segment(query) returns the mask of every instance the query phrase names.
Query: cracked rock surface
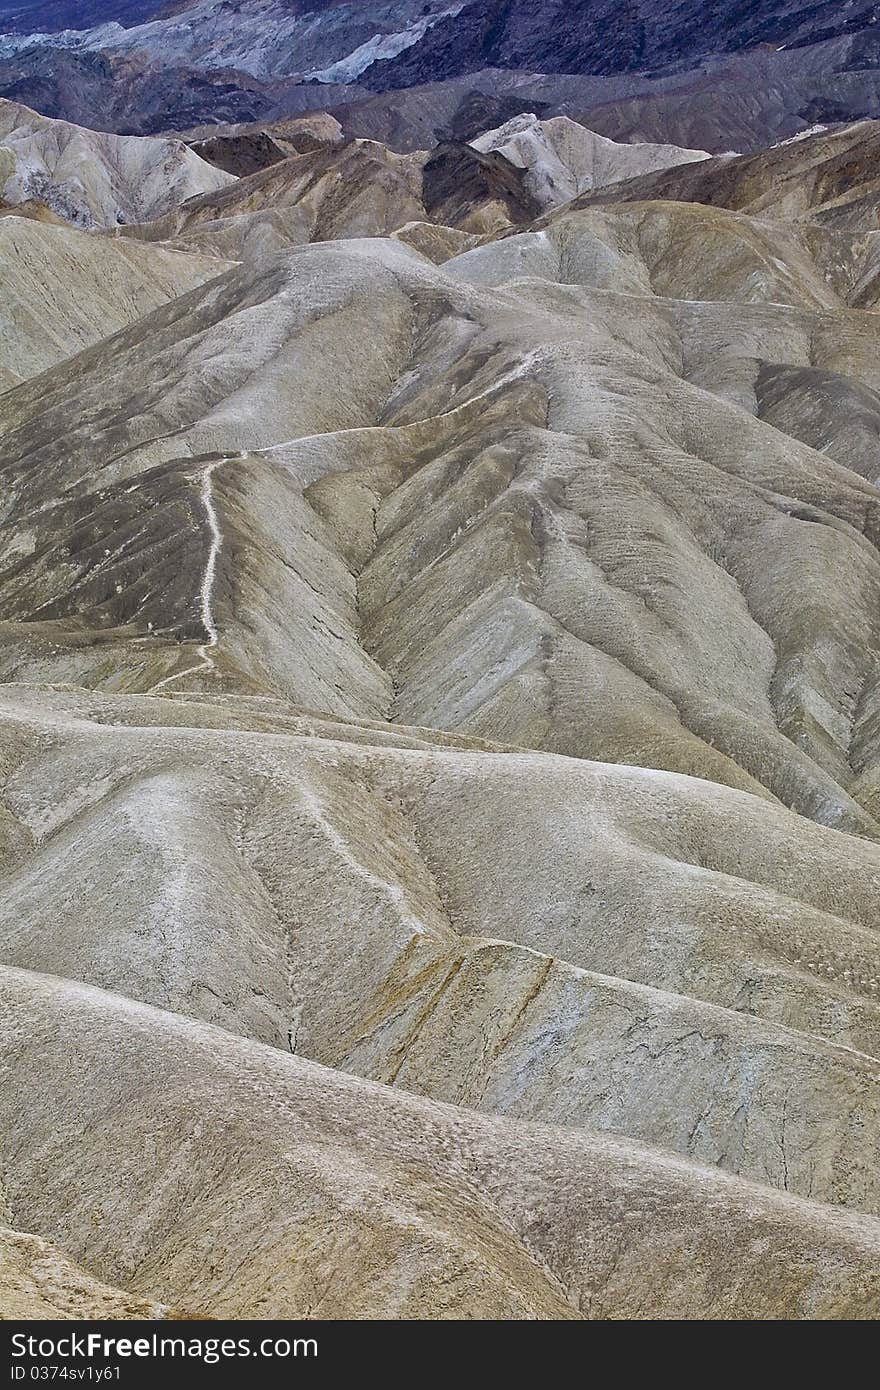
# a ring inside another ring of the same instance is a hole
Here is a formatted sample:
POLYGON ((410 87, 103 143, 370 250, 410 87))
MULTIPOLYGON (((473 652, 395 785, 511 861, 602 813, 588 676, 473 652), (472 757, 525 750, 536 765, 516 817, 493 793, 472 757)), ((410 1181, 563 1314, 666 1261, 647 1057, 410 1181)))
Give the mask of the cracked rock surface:
POLYGON ((118 236, 71 230, 31 216, 0 218, 0 266, 18 264, 16 307, 0 341, 10 375, 0 399, 0 1291, 6 1316, 409 1318, 876 1318, 880 1312, 880 466, 880 267, 871 169, 832 217, 842 153, 867 149, 861 126, 843 141, 820 135, 745 161, 704 159, 596 189, 546 212, 493 140, 468 156, 452 141, 430 159, 342 141, 277 161, 118 236))

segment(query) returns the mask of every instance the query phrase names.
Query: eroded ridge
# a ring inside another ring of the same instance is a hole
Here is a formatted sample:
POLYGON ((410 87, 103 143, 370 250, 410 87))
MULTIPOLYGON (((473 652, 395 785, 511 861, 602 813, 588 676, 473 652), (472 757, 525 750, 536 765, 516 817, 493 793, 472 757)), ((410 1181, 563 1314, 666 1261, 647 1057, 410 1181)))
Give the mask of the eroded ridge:
MULTIPOLYGON (((522 115, 467 147, 398 153, 319 122, 305 151, 276 129, 266 167, 223 179, 122 236, 89 236, 20 213, 6 241, 36 312, 11 315, 8 388, 0 394, 0 959, 0 1283, 33 1316, 448 1317, 876 1317, 880 1311, 880 821, 877 232, 871 170, 843 190, 841 169, 874 148, 871 128, 819 134, 746 160, 603 143, 522 115), (75 291, 104 278, 107 295, 89 313, 75 291), (56 314, 59 332, 46 356, 35 325, 56 314)), ((210 153, 254 160, 267 145, 244 131, 210 153)))

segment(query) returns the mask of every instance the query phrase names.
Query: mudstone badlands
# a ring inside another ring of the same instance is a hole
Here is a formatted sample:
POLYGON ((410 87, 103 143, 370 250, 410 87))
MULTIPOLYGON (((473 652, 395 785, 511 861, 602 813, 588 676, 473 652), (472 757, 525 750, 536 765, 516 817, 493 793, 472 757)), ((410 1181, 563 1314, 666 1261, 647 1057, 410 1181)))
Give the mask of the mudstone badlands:
MULTIPOLYGON (((417 143, 353 135, 337 111, 147 135, 99 131, 0 102, 0 1305, 6 1318, 869 1319, 880 1316, 880 124, 851 120, 732 148, 603 134, 568 115, 520 109, 492 127, 417 143)), ((85 61, 86 44, 41 37, 43 62, 85 61)), ((419 41, 438 35, 450 5, 425 7, 419 41)), ((143 24, 158 44, 162 22, 131 12, 113 44, 143 24)), ((391 35, 382 61, 416 62, 391 35)))

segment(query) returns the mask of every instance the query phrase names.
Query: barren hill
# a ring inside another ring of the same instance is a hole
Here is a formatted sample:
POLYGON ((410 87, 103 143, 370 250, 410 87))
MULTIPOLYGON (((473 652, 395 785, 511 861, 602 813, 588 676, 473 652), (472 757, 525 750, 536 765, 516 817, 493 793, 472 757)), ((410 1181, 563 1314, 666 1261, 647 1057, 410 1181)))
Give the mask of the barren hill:
POLYGON ((659 170, 620 183, 612 194, 601 191, 599 201, 659 198, 721 206, 770 218, 799 221, 806 220, 841 230, 876 230, 880 221, 880 178, 877 173, 877 159, 880 148, 880 122, 864 121, 832 130, 821 129, 781 143, 758 155, 742 158, 728 155, 705 161, 698 166, 659 170))
POLYGON ((545 209, 557 206, 594 187, 602 187, 629 179, 638 174, 709 158, 706 152, 648 143, 622 144, 608 140, 564 116, 541 122, 533 113, 517 116, 497 129, 484 133, 471 143, 481 151, 497 150, 517 166, 525 169, 525 186, 545 209))
POLYGON ((202 160, 181 141, 127 137, 105 134, 60 121, 50 120, 21 105, 0 99, 0 196, 7 205, 34 200, 44 202, 63 219, 83 228, 105 227, 157 217, 187 197, 226 185, 233 177, 202 160))
MULTIPOLYGON (((206 191, 119 235, 0 219, 0 268, 19 266, 7 371, 20 379, 0 394, 0 994, 0 1281, 33 1316, 164 1313, 311 1318, 877 1318, 880 1268, 880 552, 880 264, 873 221, 872 128, 861 125, 739 159, 705 159, 598 186, 554 208, 499 132, 403 156, 373 142, 331 140, 206 191)), ((591 149, 606 173, 700 152, 591 149)), ((564 179, 581 177, 566 134, 554 147, 564 179)))
POLYGON ((228 263, 205 257, 144 245, 130 239, 94 237, 69 228, 12 215, 0 219, 0 273, 4 289, 3 317, 0 321, 0 387, 5 388, 41 371, 147 314, 150 310, 228 269, 228 263))

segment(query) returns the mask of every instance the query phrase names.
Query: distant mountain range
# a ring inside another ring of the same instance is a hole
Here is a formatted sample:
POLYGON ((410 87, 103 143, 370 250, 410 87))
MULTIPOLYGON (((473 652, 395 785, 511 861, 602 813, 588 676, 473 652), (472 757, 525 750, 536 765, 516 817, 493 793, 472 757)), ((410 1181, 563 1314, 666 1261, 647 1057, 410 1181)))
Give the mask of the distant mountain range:
POLYGON ((782 0, 759 4, 596 0, 294 0, 37 0, 30 4, 0 3, 0 94, 54 116, 121 132, 152 133, 209 124, 273 120, 318 109, 343 110, 345 133, 383 139, 403 150, 434 143, 451 133, 465 138, 525 110, 573 116, 611 138, 667 140, 702 149, 756 149, 812 126, 880 114, 880 6, 858 0, 844 8, 782 0), (388 107, 387 93, 408 93, 388 107))
MULTIPOLYGON (((179 138, 98 132, 0 99, 0 1298, 3 1318, 410 1320, 878 1320, 880 1297, 880 120, 812 132, 748 156, 604 137, 569 117, 521 113, 475 135, 404 152, 347 133, 331 113, 179 138)), ((531 77, 493 91, 491 74, 353 98, 340 112, 421 141, 505 102, 618 78, 531 77)))

